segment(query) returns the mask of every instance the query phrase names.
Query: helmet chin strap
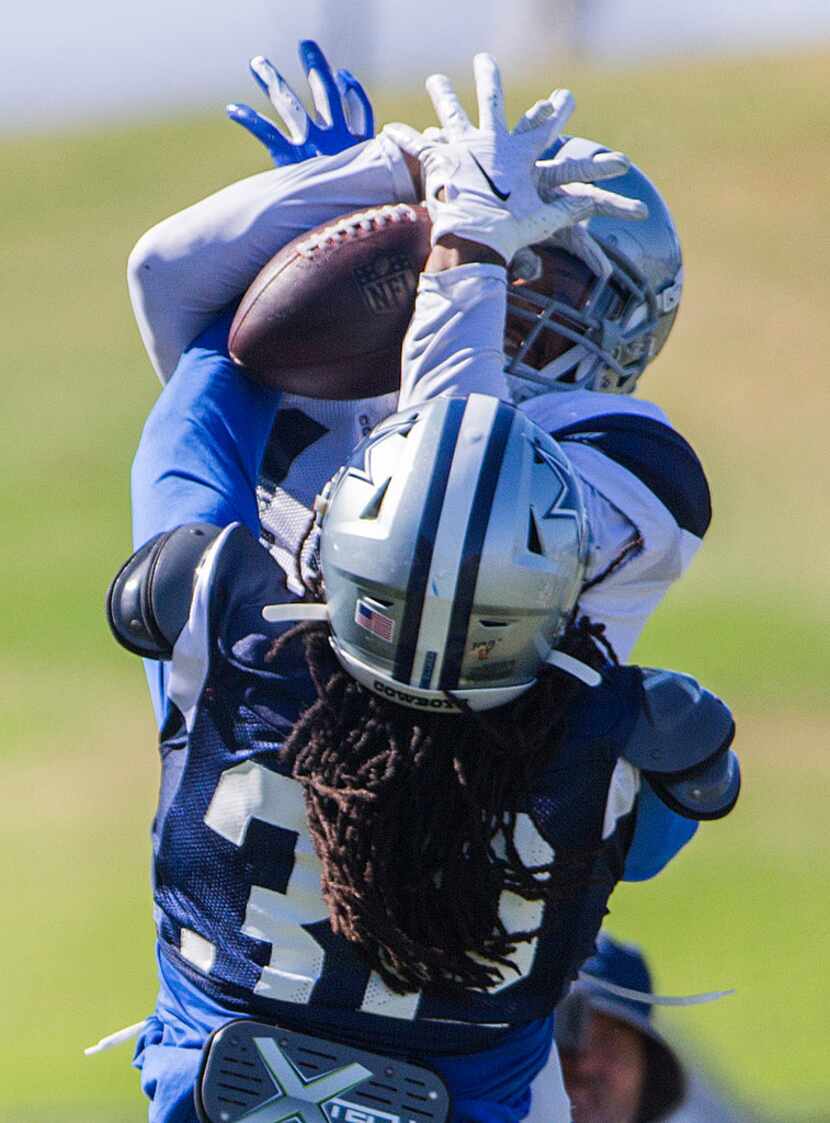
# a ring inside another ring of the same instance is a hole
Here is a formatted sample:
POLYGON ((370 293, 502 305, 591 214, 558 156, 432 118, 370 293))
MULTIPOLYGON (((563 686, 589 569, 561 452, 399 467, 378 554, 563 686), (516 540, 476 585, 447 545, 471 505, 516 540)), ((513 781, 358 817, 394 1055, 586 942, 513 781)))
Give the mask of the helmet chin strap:
POLYGON ((544 661, 549 665, 553 666, 578 679, 585 684, 592 687, 598 686, 602 681, 602 676, 595 670, 581 661, 560 651, 552 650, 544 661))
POLYGON ((267 621, 273 623, 295 622, 313 620, 324 622, 328 621, 328 605, 319 603, 295 603, 268 605, 262 608, 262 617, 267 621))

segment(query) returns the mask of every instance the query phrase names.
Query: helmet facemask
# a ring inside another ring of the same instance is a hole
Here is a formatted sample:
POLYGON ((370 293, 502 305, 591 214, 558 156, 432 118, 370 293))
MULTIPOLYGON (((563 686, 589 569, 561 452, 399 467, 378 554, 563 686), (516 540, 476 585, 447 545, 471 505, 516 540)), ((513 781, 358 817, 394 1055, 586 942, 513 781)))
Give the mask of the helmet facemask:
POLYGON ((538 263, 536 276, 512 278, 508 291, 505 347, 508 361, 505 369, 516 401, 544 392, 586 389, 617 393, 630 393, 655 351, 655 331, 658 321, 657 299, 640 272, 608 243, 602 247, 614 267, 609 278, 597 277, 584 263, 562 249, 544 244, 530 248, 538 263))
MULTIPOLYGON (((570 252, 577 243, 546 242, 519 252, 513 262, 508 298, 505 370, 515 402, 554 390, 582 389, 630 394, 646 366, 658 355, 674 323, 682 291, 683 277, 681 248, 672 216, 658 189, 641 170, 632 164, 626 173, 611 180, 612 191, 646 205, 648 216, 635 221, 598 213, 579 224, 597 251, 584 260, 570 252), (600 273, 599 256, 604 256, 607 275, 600 273)), ((587 138, 562 137, 544 154, 544 158, 587 159, 609 149, 587 138)))

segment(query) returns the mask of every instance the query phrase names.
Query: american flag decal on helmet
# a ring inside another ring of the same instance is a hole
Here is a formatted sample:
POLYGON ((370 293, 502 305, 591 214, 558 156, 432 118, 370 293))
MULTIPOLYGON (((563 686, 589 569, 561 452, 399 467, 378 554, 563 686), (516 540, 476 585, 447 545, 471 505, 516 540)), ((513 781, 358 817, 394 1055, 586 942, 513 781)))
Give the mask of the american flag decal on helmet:
POLYGON ((371 607, 366 601, 358 600, 355 609, 355 623, 387 642, 391 643, 394 635, 395 622, 393 618, 386 615, 371 607))

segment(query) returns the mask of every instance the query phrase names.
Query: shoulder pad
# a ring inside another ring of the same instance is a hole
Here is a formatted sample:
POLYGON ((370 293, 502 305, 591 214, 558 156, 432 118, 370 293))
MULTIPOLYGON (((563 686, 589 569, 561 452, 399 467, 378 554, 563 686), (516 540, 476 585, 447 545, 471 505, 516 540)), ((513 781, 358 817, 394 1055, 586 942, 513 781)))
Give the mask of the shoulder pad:
POLYGON ((731 712, 722 700, 704 688, 692 677, 675 672, 642 668, 640 712, 621 756, 642 771, 661 800, 678 813, 692 819, 718 819, 732 810, 740 789, 740 771, 737 757, 730 750, 735 728, 731 712))
POLYGON ((731 712, 722 700, 699 684, 693 677, 676 672, 641 667, 641 700, 640 711, 622 754, 627 761, 644 771, 663 773, 680 772, 702 763, 731 740, 734 724, 731 712))
POLYGON ((741 780, 740 768, 737 755, 726 746, 701 765, 679 774, 643 773, 647 781, 664 804, 683 817, 695 820, 710 820, 722 818, 732 810, 736 803, 740 792, 741 780))
POLYGON ((176 640, 188 617, 193 591, 194 576, 207 549, 221 532, 221 528, 208 524, 190 524, 159 535, 147 542, 128 559, 109 587, 106 605, 108 622, 117 641, 130 652, 153 659, 170 659, 176 640))
POLYGON ((610 413, 577 422, 555 431, 552 435, 559 441, 583 441, 599 451, 638 478, 667 509, 680 527, 699 538, 705 535, 711 520, 711 498, 704 470, 695 452, 684 438, 665 422, 638 413, 610 413))

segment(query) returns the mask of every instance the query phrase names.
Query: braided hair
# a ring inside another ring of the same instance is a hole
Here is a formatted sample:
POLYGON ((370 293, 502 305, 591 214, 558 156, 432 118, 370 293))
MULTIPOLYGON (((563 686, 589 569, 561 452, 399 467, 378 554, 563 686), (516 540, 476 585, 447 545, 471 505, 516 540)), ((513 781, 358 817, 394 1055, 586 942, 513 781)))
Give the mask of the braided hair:
MULTIPOLYGON (((499 897, 505 889, 530 901, 557 902, 589 881, 596 850, 557 850, 555 863, 529 867, 523 862, 514 840, 517 813, 540 771, 553 758, 566 732, 568 706, 579 683, 553 667, 544 667, 535 686, 511 703, 483 716, 465 707, 461 715, 414 712, 373 694, 345 672, 331 651, 327 625, 309 622, 297 625, 275 641, 267 658, 274 660, 287 645, 300 640, 318 698, 297 721, 281 753, 294 778, 303 785, 309 830, 322 865, 322 890, 333 930, 358 946, 366 960, 394 992, 405 993, 428 987, 451 993, 466 989, 485 989, 501 981, 519 942, 532 940, 540 931, 508 932, 498 914, 499 897)), ((569 629, 560 648, 598 669, 607 663, 599 644, 617 661, 599 626, 583 618, 569 629)))

